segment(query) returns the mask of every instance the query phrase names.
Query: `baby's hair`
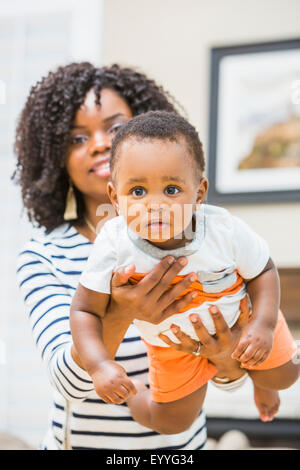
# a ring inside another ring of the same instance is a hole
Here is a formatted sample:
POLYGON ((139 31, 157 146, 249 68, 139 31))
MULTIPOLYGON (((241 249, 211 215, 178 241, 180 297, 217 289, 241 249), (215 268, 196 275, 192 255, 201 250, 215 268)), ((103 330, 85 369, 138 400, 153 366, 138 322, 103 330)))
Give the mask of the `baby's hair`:
POLYGON ((113 180, 116 174, 116 166, 120 156, 120 152, 122 145, 125 141, 133 139, 139 141, 156 139, 164 141, 180 142, 184 141, 190 155, 196 164, 200 176, 205 169, 205 162, 203 148, 196 129, 185 119, 179 115, 173 112, 161 111, 150 111, 137 116, 128 121, 125 125, 121 127, 113 141, 111 150, 110 169, 113 180))

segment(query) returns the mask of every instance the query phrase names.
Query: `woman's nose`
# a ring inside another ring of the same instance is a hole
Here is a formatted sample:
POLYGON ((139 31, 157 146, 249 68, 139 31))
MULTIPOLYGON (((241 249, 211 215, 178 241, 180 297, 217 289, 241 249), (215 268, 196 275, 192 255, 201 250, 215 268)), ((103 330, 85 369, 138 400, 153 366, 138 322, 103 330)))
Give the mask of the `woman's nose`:
POLYGON ((111 138, 109 134, 105 132, 97 132, 93 137, 91 140, 89 151, 91 156, 101 153, 103 153, 111 148, 111 138))

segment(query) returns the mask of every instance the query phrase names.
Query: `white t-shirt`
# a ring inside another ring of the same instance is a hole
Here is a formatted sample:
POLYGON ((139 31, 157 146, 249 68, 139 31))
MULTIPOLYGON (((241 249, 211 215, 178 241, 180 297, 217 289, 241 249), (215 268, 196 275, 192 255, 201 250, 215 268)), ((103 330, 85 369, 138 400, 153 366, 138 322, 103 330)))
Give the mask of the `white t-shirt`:
MULTIPOLYGON (((80 278, 80 283, 87 288, 102 293, 110 294, 112 273, 120 266, 135 264, 137 273, 149 273, 160 260, 168 255, 176 257, 187 256, 188 264, 181 270, 180 275, 196 272, 205 293, 221 293, 235 284, 237 280, 235 269, 245 279, 252 279, 261 273, 269 260, 269 250, 266 242, 240 219, 232 215, 226 210, 222 208, 205 204, 195 213, 196 221, 196 227, 194 239, 188 244, 182 248, 171 250, 162 250, 156 247, 146 240, 139 237, 127 227, 124 217, 120 216, 106 222, 95 241, 85 269, 80 278)), ((148 343, 163 347, 169 347, 157 337, 162 332, 175 342, 179 342, 170 329, 172 323, 178 325, 183 331, 194 339, 198 339, 188 317, 192 313, 198 314, 210 334, 215 334, 214 324, 208 309, 212 305, 217 305, 230 328, 235 323, 240 313, 239 303, 246 293, 244 282, 233 295, 225 295, 214 301, 204 301, 200 306, 194 307, 182 313, 175 314, 156 325, 145 321, 134 320, 142 336, 148 343)))

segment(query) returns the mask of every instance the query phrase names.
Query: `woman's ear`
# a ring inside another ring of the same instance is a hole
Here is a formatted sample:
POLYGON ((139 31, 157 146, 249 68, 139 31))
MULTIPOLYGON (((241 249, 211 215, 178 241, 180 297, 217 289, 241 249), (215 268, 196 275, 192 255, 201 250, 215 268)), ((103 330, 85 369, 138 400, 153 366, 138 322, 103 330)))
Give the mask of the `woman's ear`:
POLYGON ((119 204, 118 199, 117 192, 112 182, 110 180, 107 185, 107 192, 111 202, 118 215, 119 215, 119 204))

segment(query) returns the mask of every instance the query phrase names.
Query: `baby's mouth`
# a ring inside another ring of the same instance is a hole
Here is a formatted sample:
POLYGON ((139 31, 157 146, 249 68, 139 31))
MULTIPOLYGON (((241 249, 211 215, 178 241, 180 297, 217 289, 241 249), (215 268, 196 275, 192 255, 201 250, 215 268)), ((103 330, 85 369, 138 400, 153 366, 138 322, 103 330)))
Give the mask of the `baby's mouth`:
POLYGON ((163 230, 169 227, 170 227, 170 223, 163 220, 150 220, 147 224, 147 228, 152 231, 152 230, 157 231, 163 230))

